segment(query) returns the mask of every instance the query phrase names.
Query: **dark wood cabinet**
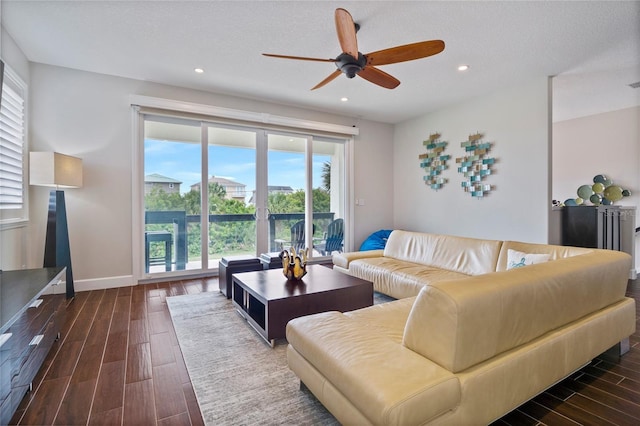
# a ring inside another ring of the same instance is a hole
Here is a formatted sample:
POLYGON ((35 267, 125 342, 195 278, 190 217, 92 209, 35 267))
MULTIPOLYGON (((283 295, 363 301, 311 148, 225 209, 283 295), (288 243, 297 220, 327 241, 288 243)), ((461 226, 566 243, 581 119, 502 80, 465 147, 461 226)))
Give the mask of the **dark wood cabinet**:
MULTIPOLYGON (((637 279, 636 264, 636 206, 600 206, 568 206, 552 210, 550 221, 550 227, 559 225, 560 235, 560 244, 570 246, 616 250, 628 253, 632 259, 629 279, 637 279), (560 218, 558 223, 558 213, 560 218)), ((559 243, 554 241, 550 243, 559 243)))
POLYGON ((65 312, 63 308, 66 298, 65 294, 50 294, 50 287, 59 283, 65 272, 65 268, 42 268, 38 269, 15 271, 4 271, 0 273, 0 317, 2 321, 0 339, 0 424, 8 424, 24 396, 31 388, 31 384, 56 339, 58 339, 65 312))
POLYGON ((620 222, 620 208, 617 206, 565 206, 563 210, 562 223, 562 244, 568 246, 573 246, 616 250, 620 250, 621 233, 620 222))

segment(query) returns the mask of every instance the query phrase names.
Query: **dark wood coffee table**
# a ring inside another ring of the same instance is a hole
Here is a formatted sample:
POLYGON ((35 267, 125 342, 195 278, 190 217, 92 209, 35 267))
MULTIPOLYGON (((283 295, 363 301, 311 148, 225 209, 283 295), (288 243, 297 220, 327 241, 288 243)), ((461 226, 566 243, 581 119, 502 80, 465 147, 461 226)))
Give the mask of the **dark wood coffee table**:
POLYGON ((284 276, 281 269, 276 269, 232 274, 233 290, 233 302, 239 312, 260 335, 273 347, 276 339, 285 337, 286 325, 291 319, 306 315, 334 310, 344 312, 373 305, 373 283, 342 273, 321 265, 308 265, 306 274, 301 281, 288 281, 284 276))

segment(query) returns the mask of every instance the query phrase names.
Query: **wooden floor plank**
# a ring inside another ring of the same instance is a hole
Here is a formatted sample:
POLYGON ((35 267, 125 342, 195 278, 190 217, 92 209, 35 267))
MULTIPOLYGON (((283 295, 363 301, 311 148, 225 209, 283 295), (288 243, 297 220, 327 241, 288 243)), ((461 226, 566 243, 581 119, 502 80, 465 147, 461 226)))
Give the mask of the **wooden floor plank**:
MULTIPOLYGON (((615 410, 630 414, 628 421, 640 423, 640 405, 633 402, 597 388, 574 380, 565 380, 560 385, 592 401, 586 404, 589 405, 603 404, 605 406, 615 410)), ((607 415, 605 417, 614 419, 614 417, 607 415)), ((590 407, 587 411, 594 412, 590 407)), ((570 402, 575 404, 575 400, 570 402)), ((631 393, 629 391, 625 396, 631 393)))
POLYGON ((184 413, 188 413, 178 369, 175 363, 153 366, 153 380, 157 419, 162 419, 175 416, 184 413))
POLYGON ((73 383, 70 383, 59 411, 54 423, 57 425, 79 425, 86 424, 89 417, 97 381, 97 379, 73 383))
POLYGON ((70 377, 76 369, 76 365, 82 351, 84 345, 84 341, 73 340, 65 343, 65 352, 64 356, 58 356, 53 360, 48 369, 47 378, 52 379, 62 377, 70 377))
POLYGON ((152 371, 150 343, 144 343, 129 345, 127 359, 127 366, 125 383, 130 383, 152 379, 153 375, 152 371))
POLYGON ((172 349, 173 343, 168 332, 156 334, 150 335, 151 358, 153 366, 159 366, 164 364, 175 363, 175 357, 172 349))
POLYGON ((538 420, 533 418, 519 410, 515 410, 500 419, 504 424, 515 426, 535 426, 539 424, 538 420))
POLYGON ((153 380, 146 380, 125 384, 125 402, 123 418, 123 426, 154 425, 157 421, 156 416, 155 401, 153 387, 153 380))
POLYGON ((88 424, 91 426, 107 426, 120 425, 122 422, 123 411, 122 408, 115 408, 105 412, 100 413, 100 415, 94 416, 91 417, 88 424))
POLYGON ((557 398, 546 392, 544 392, 533 399, 538 403, 552 410, 585 426, 591 426, 614 425, 614 423, 604 419, 595 417, 594 415, 570 403, 557 398))
POLYGON ((579 424, 577 422, 554 411, 552 409, 538 403, 534 399, 524 404, 516 410, 521 411, 529 416, 538 420, 543 424, 550 426, 575 426, 579 424))
POLYGON ((92 408, 91 417, 98 416, 115 408, 123 408, 124 391, 125 361, 114 361, 116 362, 103 363, 101 367, 92 408))
POLYGON ((204 426, 204 421, 202 418, 196 396, 192 386, 190 382, 183 384, 183 391, 188 410, 189 415, 193 426, 204 426))
POLYGON ((56 416, 59 406, 59 402, 61 401, 69 381, 69 377, 62 377, 49 380, 44 380, 39 388, 37 393, 29 396, 31 400, 20 421, 20 424, 31 425, 47 425, 52 424, 56 416))
POLYGON ((586 385, 591 386, 604 392, 617 396, 617 397, 635 404, 640 405, 640 385, 635 389, 631 389, 596 378, 587 374, 583 374, 578 377, 575 380, 586 385))
POLYGON ((134 319, 132 318, 130 322, 129 333, 129 345, 144 343, 149 343, 149 336, 146 318, 142 319, 134 319))

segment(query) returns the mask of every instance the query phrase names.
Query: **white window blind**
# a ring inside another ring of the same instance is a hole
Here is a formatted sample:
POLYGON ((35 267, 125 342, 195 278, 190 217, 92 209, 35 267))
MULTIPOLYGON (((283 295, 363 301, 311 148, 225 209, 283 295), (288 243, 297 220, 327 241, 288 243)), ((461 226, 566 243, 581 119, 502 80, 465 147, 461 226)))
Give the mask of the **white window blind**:
MULTIPOLYGON (((26 87, 5 65, 2 87, 2 97, 0 101, 0 210, 24 210, 25 191, 24 170, 25 135, 25 101, 26 87)), ((24 217, 21 213, 19 214, 2 214, 3 219, 9 218, 24 217)))

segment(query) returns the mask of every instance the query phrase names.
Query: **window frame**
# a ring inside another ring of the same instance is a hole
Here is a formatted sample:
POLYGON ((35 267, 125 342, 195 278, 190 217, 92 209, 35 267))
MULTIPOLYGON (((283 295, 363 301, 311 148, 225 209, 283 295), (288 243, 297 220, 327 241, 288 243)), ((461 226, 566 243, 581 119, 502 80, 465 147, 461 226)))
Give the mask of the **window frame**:
MULTIPOLYGON (((28 84, 4 61, 4 74, 2 83, 5 88, 10 85, 13 91, 22 92, 17 94, 22 97, 23 107, 23 112, 22 159, 22 204, 20 208, 10 209, 0 208, 0 230, 26 226, 29 220, 29 206, 28 163, 27 159, 29 135, 28 133, 29 123, 28 105, 29 99, 28 84)), ((6 96, 5 90, 3 88, 3 96, 6 96)))

